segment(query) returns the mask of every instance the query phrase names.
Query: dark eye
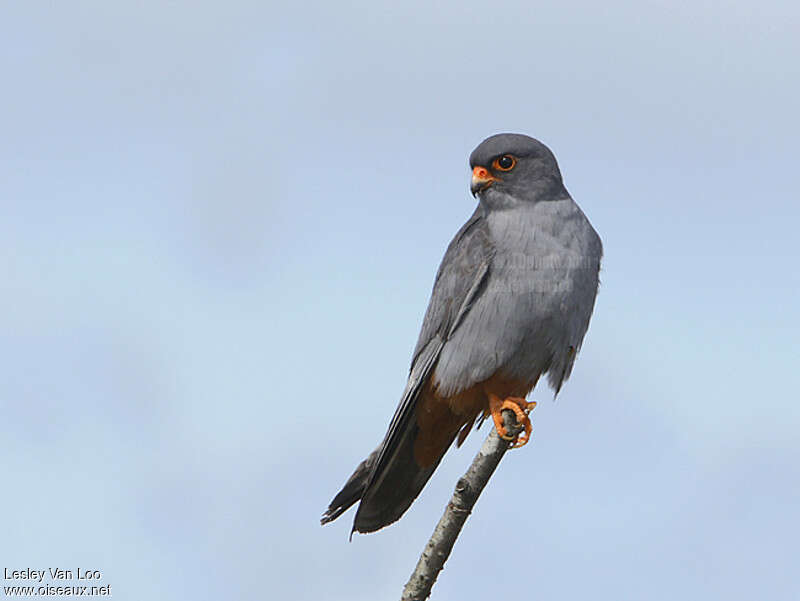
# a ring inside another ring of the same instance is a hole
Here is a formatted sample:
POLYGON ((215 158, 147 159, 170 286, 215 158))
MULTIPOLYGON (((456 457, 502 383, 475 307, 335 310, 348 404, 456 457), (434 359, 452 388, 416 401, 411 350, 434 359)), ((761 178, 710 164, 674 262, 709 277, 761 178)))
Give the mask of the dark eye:
POLYGON ((509 155, 504 155, 494 160, 493 166, 497 169, 503 171, 508 171, 512 169, 516 164, 516 160, 513 156, 509 155))

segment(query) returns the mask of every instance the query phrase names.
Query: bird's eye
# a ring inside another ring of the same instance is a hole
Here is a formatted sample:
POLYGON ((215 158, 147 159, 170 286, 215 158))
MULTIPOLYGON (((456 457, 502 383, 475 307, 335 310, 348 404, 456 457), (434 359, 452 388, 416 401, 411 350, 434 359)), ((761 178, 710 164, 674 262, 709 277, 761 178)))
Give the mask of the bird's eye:
POLYGON ((504 155, 494 160, 493 167, 501 171, 509 171, 515 166, 516 162, 515 156, 508 155, 504 155))

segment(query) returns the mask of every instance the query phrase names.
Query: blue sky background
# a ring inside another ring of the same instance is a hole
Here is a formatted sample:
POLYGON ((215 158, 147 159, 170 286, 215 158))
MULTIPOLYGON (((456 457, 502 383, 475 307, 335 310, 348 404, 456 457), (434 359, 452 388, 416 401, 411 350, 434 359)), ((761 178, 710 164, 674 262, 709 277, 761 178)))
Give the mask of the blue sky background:
POLYGON ((499 131, 527 132, 548 144, 559 159, 566 185, 603 237, 606 253, 595 315, 575 371, 556 402, 540 386, 533 444, 507 455, 471 517, 434 591, 434 600, 486 599, 511 582, 518 595, 551 600, 800 599, 800 469, 798 209, 800 117, 800 9, 796 2, 756 2, 350 3, 178 2, 16 2, 0 7, 0 390, 2 479, 0 549, 2 568, 98 568, 118 599, 245 599, 369 600, 397 598, 452 490, 486 433, 486 428, 450 454, 403 521, 377 534, 346 541, 352 514, 322 529, 318 517, 354 467, 381 439, 400 394, 437 265, 452 235, 473 210, 466 157, 483 138, 499 131))

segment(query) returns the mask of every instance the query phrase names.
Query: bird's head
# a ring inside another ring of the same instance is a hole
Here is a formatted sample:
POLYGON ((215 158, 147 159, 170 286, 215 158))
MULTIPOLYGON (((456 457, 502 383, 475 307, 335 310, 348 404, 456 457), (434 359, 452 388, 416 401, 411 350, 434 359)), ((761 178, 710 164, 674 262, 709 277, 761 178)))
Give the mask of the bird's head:
POLYGON ((477 196, 483 205, 492 208, 510 207, 523 202, 534 202, 560 199, 568 196, 555 157, 547 147, 536 139, 520 134, 503 133, 494 135, 484 140, 470 155, 469 163, 472 170, 471 189, 473 196, 477 196))

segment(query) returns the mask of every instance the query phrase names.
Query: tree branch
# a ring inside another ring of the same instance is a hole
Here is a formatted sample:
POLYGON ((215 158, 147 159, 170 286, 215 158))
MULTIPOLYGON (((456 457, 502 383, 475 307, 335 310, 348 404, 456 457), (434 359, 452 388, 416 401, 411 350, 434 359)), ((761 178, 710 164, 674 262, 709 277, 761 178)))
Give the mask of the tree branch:
MULTIPOLYGON (((401 601, 423 601, 429 597, 433 586, 448 557, 461 530, 477 500, 509 446, 510 442, 499 437, 494 426, 490 432, 468 470, 457 482, 454 493, 433 533, 422 552, 416 567, 403 591, 401 601)), ((503 410, 504 425, 511 435, 517 435, 522 428, 517 422, 513 412, 509 410, 503 410)))

